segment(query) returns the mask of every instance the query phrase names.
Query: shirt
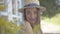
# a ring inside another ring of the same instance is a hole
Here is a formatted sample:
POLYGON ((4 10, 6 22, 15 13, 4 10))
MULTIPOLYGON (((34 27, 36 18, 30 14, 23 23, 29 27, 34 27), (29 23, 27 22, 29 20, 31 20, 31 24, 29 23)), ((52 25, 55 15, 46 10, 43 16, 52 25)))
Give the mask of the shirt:
POLYGON ((21 34, 42 34, 42 32, 40 28, 40 25, 36 25, 33 30, 29 22, 25 22, 21 31, 21 34))

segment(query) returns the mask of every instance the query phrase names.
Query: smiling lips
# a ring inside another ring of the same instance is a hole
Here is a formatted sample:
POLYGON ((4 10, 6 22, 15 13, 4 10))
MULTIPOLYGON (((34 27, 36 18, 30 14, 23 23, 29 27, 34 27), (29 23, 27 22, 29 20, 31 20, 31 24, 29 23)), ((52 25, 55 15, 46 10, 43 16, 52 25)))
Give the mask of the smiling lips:
POLYGON ((34 21, 37 19, 32 19, 32 18, 29 20, 34 21))

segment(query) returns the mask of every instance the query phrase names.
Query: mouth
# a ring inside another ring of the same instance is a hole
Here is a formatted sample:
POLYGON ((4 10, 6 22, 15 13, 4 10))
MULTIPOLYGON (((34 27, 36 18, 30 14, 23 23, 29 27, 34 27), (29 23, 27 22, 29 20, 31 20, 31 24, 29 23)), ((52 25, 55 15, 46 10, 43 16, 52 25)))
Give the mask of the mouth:
POLYGON ((36 19, 30 19, 34 21, 36 19))
POLYGON ((31 22, 36 22, 37 19, 35 18, 29 18, 27 19, 31 22))
POLYGON ((29 19, 32 21, 36 21, 36 19, 31 19, 33 18, 29 19))

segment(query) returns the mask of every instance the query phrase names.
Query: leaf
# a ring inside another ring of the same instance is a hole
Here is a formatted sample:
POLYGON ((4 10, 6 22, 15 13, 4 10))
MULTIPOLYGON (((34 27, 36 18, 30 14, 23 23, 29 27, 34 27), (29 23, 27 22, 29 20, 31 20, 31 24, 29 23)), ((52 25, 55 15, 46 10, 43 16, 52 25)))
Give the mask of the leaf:
POLYGON ((5 5, 0 5, 0 11, 4 11, 5 10, 7 6, 5 5))

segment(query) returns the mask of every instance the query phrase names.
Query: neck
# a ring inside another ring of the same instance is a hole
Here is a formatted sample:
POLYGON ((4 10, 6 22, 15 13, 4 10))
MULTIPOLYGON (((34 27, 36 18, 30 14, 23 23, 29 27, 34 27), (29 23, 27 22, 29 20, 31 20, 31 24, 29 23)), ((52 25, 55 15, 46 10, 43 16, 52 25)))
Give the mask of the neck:
POLYGON ((30 23, 30 24, 32 28, 33 29, 35 25, 34 23, 30 23))

